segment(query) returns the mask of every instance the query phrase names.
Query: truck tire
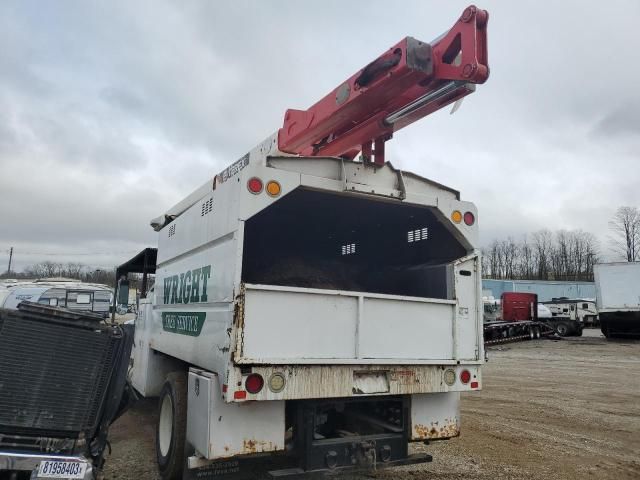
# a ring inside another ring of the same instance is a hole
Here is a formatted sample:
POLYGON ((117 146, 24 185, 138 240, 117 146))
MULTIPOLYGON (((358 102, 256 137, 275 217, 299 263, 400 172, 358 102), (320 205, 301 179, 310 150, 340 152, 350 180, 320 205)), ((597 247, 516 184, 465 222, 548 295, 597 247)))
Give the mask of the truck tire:
POLYGON ((171 372, 167 377, 159 398, 158 418, 156 428, 156 439, 155 444, 157 461, 160 475, 163 480, 181 480, 183 472, 187 414, 187 377, 185 372, 171 372))
POLYGON ((571 330, 570 326, 566 323, 565 322, 561 322, 556 325, 556 331, 559 336, 563 337, 567 336, 570 332, 571 330))

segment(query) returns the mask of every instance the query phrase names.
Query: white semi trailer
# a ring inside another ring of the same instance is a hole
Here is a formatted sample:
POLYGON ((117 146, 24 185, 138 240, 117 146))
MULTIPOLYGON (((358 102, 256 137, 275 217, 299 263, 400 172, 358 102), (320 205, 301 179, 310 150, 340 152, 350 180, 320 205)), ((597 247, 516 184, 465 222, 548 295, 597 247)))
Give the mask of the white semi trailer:
POLYGON ((596 300, 602 333, 607 337, 626 336, 634 335, 640 337, 640 262, 617 262, 617 263, 595 264, 594 273, 596 289, 596 300))
POLYGON ((475 41, 481 44, 474 70, 487 71, 481 60, 486 58, 486 12, 470 6, 450 32, 432 45, 406 39, 390 52, 401 52, 399 63, 373 62, 327 97, 336 110, 309 109, 304 134, 317 127, 317 119, 332 119, 332 141, 361 141, 362 161, 348 154, 324 156, 322 148, 300 153, 285 140, 296 126, 286 126, 151 223, 159 233, 155 287, 140 306, 136 327, 132 383, 143 397, 159 397, 156 449, 160 473, 164 479, 232 473, 258 454, 270 454, 271 460, 291 460, 292 465, 270 472, 275 477, 376 464, 394 464, 430 460, 429 455, 409 456, 408 443, 455 437, 460 433, 459 393, 482 389, 481 368, 484 359, 477 212, 473 203, 462 201, 457 191, 385 163, 379 139, 374 139, 376 160, 357 132, 346 132, 335 125, 344 117, 350 125, 364 125, 358 116, 403 101, 408 110, 385 112, 386 120, 399 123, 418 113, 425 115, 468 94, 485 77, 469 78, 464 58, 455 73, 466 81, 453 85, 449 69, 437 70, 447 56, 461 55, 459 42, 472 42, 465 51, 473 56, 475 41), (405 94, 380 95, 379 84, 392 91, 411 67, 402 60, 419 54, 429 59, 419 92, 412 81, 405 94), (341 116, 341 108, 356 90, 354 80, 368 84, 358 98, 368 105, 341 116))

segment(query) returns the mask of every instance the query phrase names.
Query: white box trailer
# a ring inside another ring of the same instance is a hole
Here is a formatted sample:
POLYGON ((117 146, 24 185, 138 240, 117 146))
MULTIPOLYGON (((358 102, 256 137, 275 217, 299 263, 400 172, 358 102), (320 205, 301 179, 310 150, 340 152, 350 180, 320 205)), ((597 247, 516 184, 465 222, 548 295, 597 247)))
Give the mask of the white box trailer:
POLYGON ((640 262, 618 262, 598 264, 594 265, 594 273, 596 289, 596 300, 602 332, 606 337, 628 335, 640 335, 640 262))
MULTIPOLYGON (((214 460, 261 452, 282 452, 294 423, 291 411, 321 399, 343 412, 346 406, 357 411, 356 399, 366 400, 364 412, 396 402, 396 410, 407 412, 407 419, 396 419, 405 438, 405 446, 386 459, 406 456, 406 440, 417 441, 455 437, 459 432, 459 392, 480 390, 483 355, 481 289, 476 206, 460 199, 457 192, 415 175, 394 169, 390 164, 377 168, 335 158, 280 157, 271 138, 265 146, 254 151, 190 197, 191 206, 178 205, 159 220, 173 219, 160 230, 155 289, 152 296, 142 301, 136 327, 133 385, 144 396, 168 395, 178 372, 188 376, 187 442, 192 445, 191 459, 214 460), (461 213, 474 222, 452 221, 461 213), (263 185, 256 194, 249 190, 254 183, 263 185), (380 398, 380 405, 371 407, 370 398, 380 398), (205 392, 207 402, 197 392, 205 392)), ((163 435, 163 418, 168 426, 171 420, 161 412, 159 433, 163 435)))

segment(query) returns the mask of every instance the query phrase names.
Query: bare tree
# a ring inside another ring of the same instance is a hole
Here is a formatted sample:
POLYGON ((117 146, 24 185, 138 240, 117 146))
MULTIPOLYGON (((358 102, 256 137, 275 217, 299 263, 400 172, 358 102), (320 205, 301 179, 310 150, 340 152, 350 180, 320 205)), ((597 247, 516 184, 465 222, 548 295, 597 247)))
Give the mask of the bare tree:
POLYGON ((618 208, 613 218, 609 223, 609 227, 612 232, 611 244, 614 251, 624 256, 629 263, 640 259, 640 212, 637 207, 622 206, 618 208))
POLYGON ((520 266, 519 268, 520 272, 519 274, 520 278, 534 278, 535 263, 534 258, 534 251, 532 246, 527 240, 527 236, 525 235, 522 242, 520 246, 520 266))
POLYGON ((64 266, 64 268, 62 272, 62 276, 69 278, 78 279, 82 278, 83 269, 85 268, 83 264, 70 262, 64 266))
POLYGON ((547 280, 549 277, 552 250, 553 248, 553 240, 552 233, 548 230, 541 230, 532 234, 533 240, 533 245, 536 268, 535 279, 547 280))
POLYGON ((597 262, 598 254, 598 242, 593 234, 579 230, 570 231, 562 230, 553 233, 547 230, 541 230, 531 235, 531 243, 525 235, 520 243, 510 238, 503 240, 494 240, 489 247, 483 250, 483 278, 546 280, 593 280, 593 265, 597 262))

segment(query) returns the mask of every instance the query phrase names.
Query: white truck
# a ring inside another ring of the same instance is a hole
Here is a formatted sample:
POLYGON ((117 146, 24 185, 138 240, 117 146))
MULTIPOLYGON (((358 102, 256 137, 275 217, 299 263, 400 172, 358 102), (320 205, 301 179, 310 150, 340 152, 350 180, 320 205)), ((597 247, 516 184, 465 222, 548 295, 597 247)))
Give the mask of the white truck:
POLYGON ((383 160, 383 144, 391 132, 466 95, 486 79, 486 12, 470 6, 451 30, 430 45, 408 38, 359 72, 306 112, 288 110, 283 128, 151 223, 159 233, 155 287, 141 302, 135 325, 132 384, 143 397, 159 397, 156 450, 159 469, 163 480, 234 473, 258 453, 287 464, 270 472, 273 478, 366 465, 389 465, 431 460, 429 455, 409 455, 408 443, 451 438, 460 433, 459 393, 482 389, 481 366, 484 360, 477 210, 454 190, 414 174, 399 170, 383 160), (387 123, 368 124, 372 111, 387 123), (361 135, 373 135, 368 146, 361 135), (363 152, 359 161, 352 151, 363 152))
POLYGON ((602 333, 608 338, 619 336, 640 336, 640 262, 619 262, 613 263, 595 264, 594 273, 596 289, 596 300, 602 333))

